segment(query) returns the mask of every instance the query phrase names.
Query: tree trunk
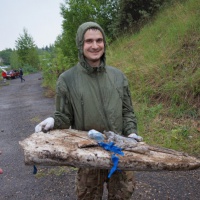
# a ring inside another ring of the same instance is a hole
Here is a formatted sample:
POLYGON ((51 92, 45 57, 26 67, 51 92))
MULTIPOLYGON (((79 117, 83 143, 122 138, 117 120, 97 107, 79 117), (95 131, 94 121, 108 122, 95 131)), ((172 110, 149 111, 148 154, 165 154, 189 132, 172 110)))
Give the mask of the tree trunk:
MULTIPOLYGON (((24 151, 25 160, 25 164, 30 165, 59 166, 68 166, 92 168, 110 169, 113 165, 111 160, 111 156, 114 152, 107 151, 98 145, 98 143, 88 137, 87 132, 70 129, 64 129, 62 130, 53 130, 47 133, 39 132, 41 133, 34 133, 29 137, 24 140, 19 142, 24 151)), ((174 150, 150 146, 142 142, 139 142, 131 148, 123 148, 124 156, 117 155, 119 158, 118 168, 122 170, 146 171, 175 170, 187 170, 196 169, 200 167, 200 160, 196 158, 174 150)), ((104 142, 106 143, 106 139, 104 142)))

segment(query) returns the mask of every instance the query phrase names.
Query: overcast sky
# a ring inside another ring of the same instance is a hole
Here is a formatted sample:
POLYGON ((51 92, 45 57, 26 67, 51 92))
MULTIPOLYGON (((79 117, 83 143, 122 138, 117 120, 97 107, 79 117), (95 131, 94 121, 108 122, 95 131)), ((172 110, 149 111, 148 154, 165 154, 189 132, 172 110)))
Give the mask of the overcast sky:
POLYGON ((63 0, 0 0, 0 51, 9 48, 15 48, 15 41, 20 37, 18 36, 23 35, 23 29, 26 28, 28 32, 28 34, 32 36, 35 43, 39 48, 45 47, 46 45, 53 44, 57 37, 62 31, 62 22, 63 18, 60 14, 60 4, 66 2, 63 0))

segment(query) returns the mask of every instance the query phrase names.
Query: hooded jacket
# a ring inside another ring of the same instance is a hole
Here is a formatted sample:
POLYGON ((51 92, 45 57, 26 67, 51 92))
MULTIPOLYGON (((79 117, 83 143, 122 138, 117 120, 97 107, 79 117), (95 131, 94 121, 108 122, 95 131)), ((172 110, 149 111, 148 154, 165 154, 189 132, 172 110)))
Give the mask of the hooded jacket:
POLYGON ((127 78, 125 76, 121 71, 113 67, 105 65, 105 51, 101 58, 101 63, 99 67, 91 67, 86 61, 83 54, 83 49, 84 35, 87 30, 91 28, 96 28, 101 31, 104 39, 104 45, 105 43, 105 35, 102 28, 97 24, 93 22, 86 22, 78 28, 76 39, 76 43, 79 54, 79 60, 78 64, 61 74, 57 82, 56 93, 56 110, 53 116, 55 120, 54 128, 71 128, 79 130, 88 131, 92 129, 102 132, 105 130, 114 132, 120 134, 127 135, 131 133, 137 133, 137 124, 135 115, 133 110, 127 78))

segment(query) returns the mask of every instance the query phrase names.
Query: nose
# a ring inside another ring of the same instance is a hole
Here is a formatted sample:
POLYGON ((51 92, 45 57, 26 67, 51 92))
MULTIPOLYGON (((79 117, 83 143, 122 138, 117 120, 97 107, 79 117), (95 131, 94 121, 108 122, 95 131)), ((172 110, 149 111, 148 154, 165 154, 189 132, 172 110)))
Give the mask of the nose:
POLYGON ((92 44, 92 48, 97 48, 98 46, 97 42, 95 41, 93 41, 92 44))

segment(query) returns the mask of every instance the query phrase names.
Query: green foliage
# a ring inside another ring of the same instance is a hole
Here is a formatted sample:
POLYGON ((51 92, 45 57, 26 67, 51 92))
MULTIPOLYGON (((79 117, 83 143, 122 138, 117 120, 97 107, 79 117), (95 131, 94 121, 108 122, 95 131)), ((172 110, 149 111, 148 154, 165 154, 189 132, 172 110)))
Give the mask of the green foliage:
POLYGON ((21 65, 17 52, 14 50, 11 55, 10 58, 10 64, 13 69, 19 69, 21 65))
POLYGON ((33 68, 37 69, 38 67, 39 61, 38 54, 36 48, 36 44, 35 46, 33 38, 29 35, 27 30, 25 28, 23 31, 23 35, 20 35, 18 39, 14 42, 16 42, 16 46, 15 46, 17 51, 18 57, 22 67, 25 68, 23 67, 29 66, 27 70, 27 72, 30 68, 30 65, 33 68))
POLYGON ((50 89, 55 90, 55 85, 58 78, 60 74, 70 67, 66 64, 68 63, 66 58, 63 54, 62 49, 57 46, 58 47, 50 46, 52 47, 48 50, 43 50, 43 53, 40 54, 40 70, 42 70, 43 74, 44 81, 43 82, 44 86, 48 86, 50 89))
POLYGON ((57 76, 53 73, 54 66, 53 68, 52 61, 53 53, 51 52, 44 51, 43 54, 40 55, 40 70, 42 70, 42 72, 44 80, 43 82, 44 86, 47 86, 53 90, 55 89, 55 85, 57 76))
POLYGON ((0 62, 0 65, 10 65, 10 58, 13 51, 12 49, 6 49, 1 51, 0 52, 0 57, 2 60, 2 62, 0 62))
POLYGON ((24 73, 28 74, 35 73, 39 70, 37 69, 31 65, 25 64, 23 67, 23 69, 24 73))
POLYGON ((165 4, 170 2, 173 0, 119 0, 118 3, 119 1, 118 11, 116 17, 113 19, 112 24, 112 28, 117 34, 118 35, 128 31, 130 34, 130 29, 135 31, 133 32, 135 32, 139 29, 141 25, 146 23, 147 22, 153 17, 155 13, 161 9, 165 4))
POLYGON ((13 69, 18 69, 20 67, 20 63, 18 55, 16 51, 13 51, 10 57, 10 65, 11 65, 13 69))

